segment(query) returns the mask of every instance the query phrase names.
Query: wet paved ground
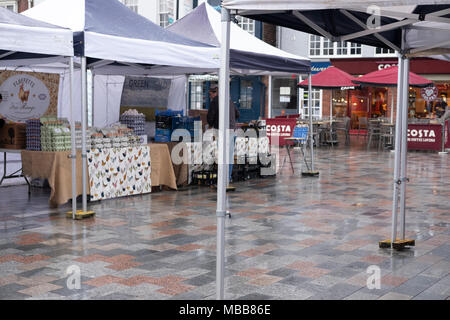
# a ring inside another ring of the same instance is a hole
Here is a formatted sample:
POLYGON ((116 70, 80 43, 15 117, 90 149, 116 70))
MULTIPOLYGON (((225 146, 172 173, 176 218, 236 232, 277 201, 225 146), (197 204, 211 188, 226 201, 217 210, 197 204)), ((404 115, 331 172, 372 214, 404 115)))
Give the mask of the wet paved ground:
MULTIPOLYGON (((277 177, 237 183, 238 191, 229 194, 232 216, 226 223, 226 299, 450 299, 450 157, 431 153, 410 153, 408 159, 407 218, 406 226, 407 236, 416 239, 416 247, 398 252, 378 248, 378 241, 389 238, 391 221, 393 153, 370 151, 357 146, 359 140, 352 138, 352 148, 320 148, 317 153, 320 178, 300 178, 300 160, 296 165, 296 174, 292 174, 287 165, 277 177), (366 287, 368 275, 367 268, 372 265, 381 267, 381 288, 371 290, 366 287)), ((215 299, 215 244, 216 240, 215 191, 206 187, 194 187, 184 191, 159 193, 93 203, 90 207, 97 212, 95 219, 76 221, 66 219, 63 213, 69 208, 49 209, 47 202, 49 191, 35 188, 29 199, 26 186, 0 188, 0 299, 215 299), (66 272, 71 265, 81 269, 81 289, 68 289, 66 272)))

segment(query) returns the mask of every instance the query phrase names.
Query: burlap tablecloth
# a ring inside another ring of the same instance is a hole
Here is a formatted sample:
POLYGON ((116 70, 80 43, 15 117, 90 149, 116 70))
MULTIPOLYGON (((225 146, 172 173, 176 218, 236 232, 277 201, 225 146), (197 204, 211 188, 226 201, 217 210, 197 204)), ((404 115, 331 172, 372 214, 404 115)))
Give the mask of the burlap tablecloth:
MULTIPOLYGON (((52 208, 65 203, 72 198, 71 171, 71 161, 68 157, 71 151, 51 152, 22 150, 21 154, 22 162, 22 168, 24 175, 34 178, 42 178, 48 180, 51 191, 49 202, 52 208)), ((168 146, 164 144, 150 144, 151 178, 152 186, 166 186, 172 189, 177 189, 176 177, 173 169, 168 146)), ((82 194, 82 171, 81 152, 77 152, 77 196, 82 194)), ((87 184, 88 192, 89 194, 89 184, 87 184)))
MULTIPOLYGON (((188 182, 189 169, 188 164, 184 164, 176 165, 172 163, 173 168, 176 179, 177 186, 181 187, 182 186, 187 186, 189 181, 188 182)), ((168 146, 169 153, 171 154, 172 150, 178 143, 179 142, 155 142, 155 144, 163 144, 168 146)), ((184 155, 181 151, 180 156, 184 155)))

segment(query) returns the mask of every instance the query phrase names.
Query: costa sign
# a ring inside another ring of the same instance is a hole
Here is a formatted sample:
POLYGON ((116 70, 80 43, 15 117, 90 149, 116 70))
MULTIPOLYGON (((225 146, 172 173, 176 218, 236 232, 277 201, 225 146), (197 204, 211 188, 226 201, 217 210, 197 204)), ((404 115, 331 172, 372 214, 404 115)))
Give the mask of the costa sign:
POLYGON ((442 126, 438 124, 408 124, 408 134, 407 138, 408 144, 408 149, 413 150, 429 150, 440 151, 442 147, 442 126))
POLYGON ((266 123, 266 133, 269 138, 270 144, 284 146, 286 143, 285 138, 291 137, 297 120, 294 118, 290 119, 282 118, 275 118, 271 119, 265 119, 266 123))
POLYGON ((391 63, 393 64, 388 64, 389 63, 385 64, 379 64, 378 66, 378 70, 380 70, 388 68, 392 66, 397 66, 397 64, 391 63))
POLYGON ((25 74, 18 74, 8 78, 0 85, 0 94, 2 95, 2 99, 0 102, 0 113, 9 120, 19 122, 23 122, 29 119, 35 118, 39 118, 45 114, 50 104, 50 97, 49 90, 45 84, 40 80, 32 76, 25 74))

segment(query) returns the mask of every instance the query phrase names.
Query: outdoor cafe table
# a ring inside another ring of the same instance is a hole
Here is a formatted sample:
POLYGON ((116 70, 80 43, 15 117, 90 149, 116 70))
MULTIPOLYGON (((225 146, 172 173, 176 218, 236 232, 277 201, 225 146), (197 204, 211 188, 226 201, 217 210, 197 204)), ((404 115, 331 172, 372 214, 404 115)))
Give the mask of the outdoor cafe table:
MULTIPOLYGON (((72 151, 51 152, 22 150, 21 154, 22 158, 22 166, 24 175, 34 178, 42 178, 48 180, 51 191, 49 202, 51 207, 56 207, 65 203, 72 198, 71 171, 71 159, 68 157, 72 151)), ((175 190, 177 189, 176 179, 172 165, 168 147, 164 144, 150 144, 151 179, 152 187, 159 186, 166 186, 175 190)), ((81 152, 77 150, 77 195, 82 195, 82 169, 81 152)), ((87 183, 87 193, 91 192, 87 183)))

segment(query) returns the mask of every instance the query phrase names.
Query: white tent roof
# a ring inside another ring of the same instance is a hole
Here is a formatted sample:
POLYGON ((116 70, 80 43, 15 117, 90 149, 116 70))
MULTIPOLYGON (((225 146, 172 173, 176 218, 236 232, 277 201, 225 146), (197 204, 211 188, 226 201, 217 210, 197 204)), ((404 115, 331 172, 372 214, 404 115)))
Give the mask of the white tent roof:
MULTIPOLYGON (((310 59, 289 53, 272 46, 252 35, 238 26, 237 24, 232 23, 230 29, 230 46, 231 54, 230 61, 232 73, 258 74, 273 73, 277 71, 294 73, 299 71, 302 72, 309 68, 310 64, 310 59)), ((170 25, 167 29, 190 39, 215 46, 220 46, 221 32, 221 17, 220 13, 207 3, 203 3, 186 16, 170 25)))
MULTIPOLYGON (((29 17, 71 29, 74 33, 75 45, 75 54, 91 58, 88 62, 88 66, 96 69, 95 73, 101 73, 101 67, 119 62, 124 63, 132 63, 137 68, 149 73, 152 66, 157 65, 172 66, 183 68, 217 69, 219 65, 219 49, 187 39, 164 29, 132 11, 117 0, 48 0, 22 13, 29 17)), ((121 64, 121 74, 129 73, 126 65, 121 64)))
POLYGON ((62 56, 73 56, 73 40, 71 31, 20 15, 0 7, 0 65, 23 65, 33 63, 38 59, 41 61, 55 61, 55 57, 62 56))

